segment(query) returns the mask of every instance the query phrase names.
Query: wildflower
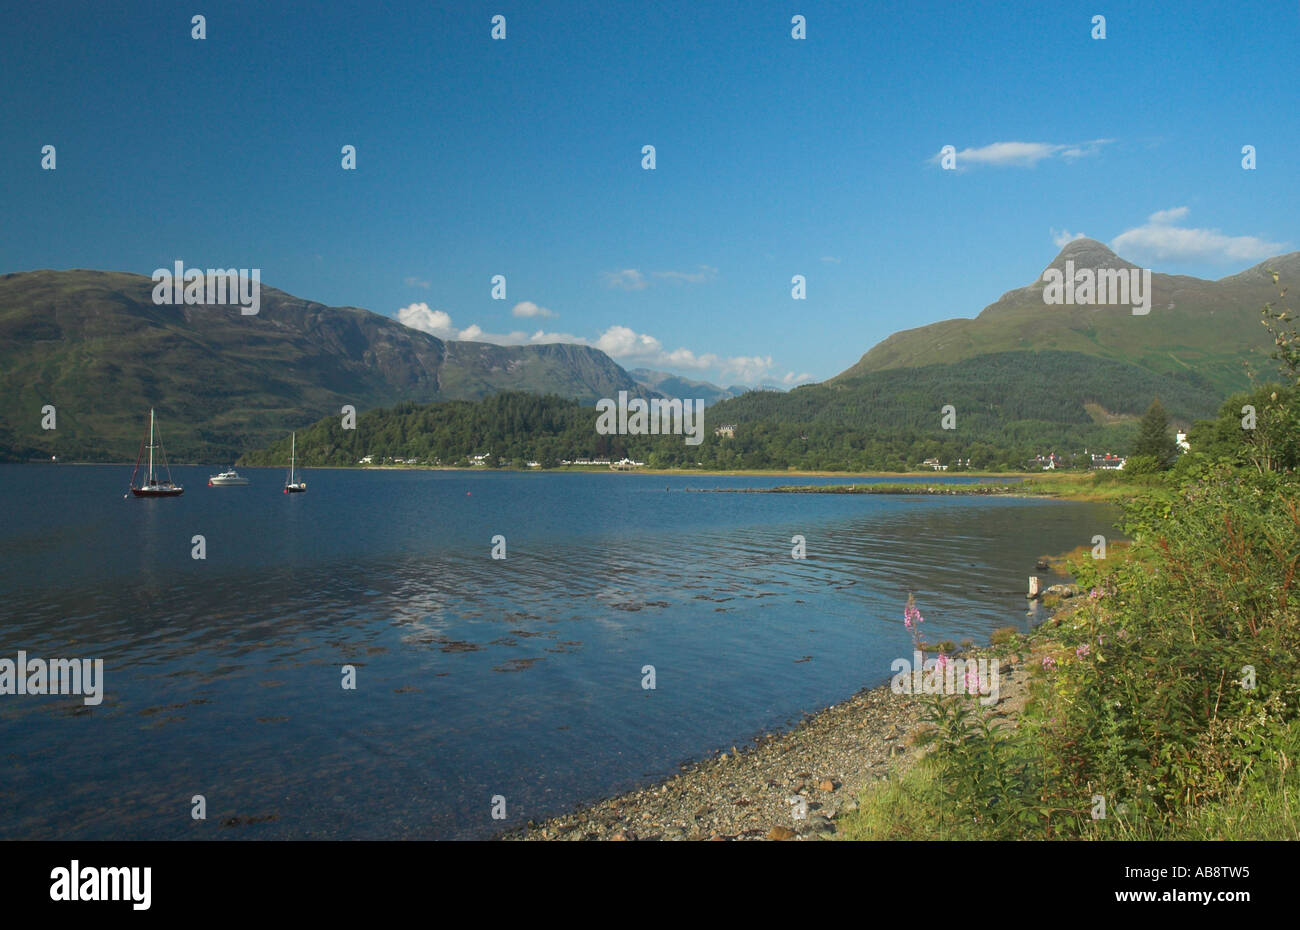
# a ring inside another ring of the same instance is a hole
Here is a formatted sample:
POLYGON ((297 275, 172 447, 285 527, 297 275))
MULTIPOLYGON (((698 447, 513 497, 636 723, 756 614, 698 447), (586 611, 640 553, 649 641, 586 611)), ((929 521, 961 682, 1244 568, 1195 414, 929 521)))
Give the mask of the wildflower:
POLYGON ((911 630, 915 629, 915 624, 923 623, 923 618, 915 604, 913 595, 909 594, 907 603, 904 614, 904 622, 907 629, 911 630))
POLYGON ((1042 660, 1042 667, 1045 669, 1055 668, 1057 663, 1055 659, 1051 656, 1044 656, 1042 660))
POLYGON ((1079 646, 1076 650, 1076 657, 1082 658, 1090 654, 1090 645, 1085 643, 1079 646))
POLYGON ((1089 598, 1092 600, 1097 600, 1103 597, 1104 593, 1100 589, 1096 588, 1092 588, 1089 593, 1089 598))
POLYGON ((949 660, 946 655, 941 653, 937 658, 936 665, 939 670, 945 670, 948 664, 949 660))
POLYGON ((977 671, 973 669, 968 669, 965 676, 965 684, 967 693, 973 694, 981 692, 981 683, 979 675, 977 671))

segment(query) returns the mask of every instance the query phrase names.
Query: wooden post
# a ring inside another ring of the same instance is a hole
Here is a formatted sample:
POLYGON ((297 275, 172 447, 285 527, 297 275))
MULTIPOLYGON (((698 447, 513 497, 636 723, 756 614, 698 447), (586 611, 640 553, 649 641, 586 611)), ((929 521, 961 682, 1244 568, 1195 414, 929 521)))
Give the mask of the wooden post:
POLYGON ((1027 597, 1030 599, 1036 599, 1039 595, 1039 576, 1029 576, 1029 589, 1027 597))

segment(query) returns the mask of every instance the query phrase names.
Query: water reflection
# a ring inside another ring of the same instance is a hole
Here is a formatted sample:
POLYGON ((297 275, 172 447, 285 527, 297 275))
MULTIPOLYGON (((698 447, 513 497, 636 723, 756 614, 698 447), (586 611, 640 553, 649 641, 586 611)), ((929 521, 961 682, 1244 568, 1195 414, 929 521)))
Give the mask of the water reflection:
POLYGON ((5 469, 9 521, 0 536, 7 603, 0 609, 0 654, 102 657, 107 697, 92 710, 69 698, 0 699, 0 744, 6 746, 7 789, 0 796, 0 837, 474 837, 493 833, 487 798, 504 793, 513 824, 671 772, 679 762, 746 739, 889 678, 889 662, 912 648, 899 619, 908 591, 915 591, 932 640, 984 639, 999 625, 1026 625, 1024 583, 1038 556, 1071 548, 1111 529, 1109 512, 1093 505, 977 498, 684 494, 683 487, 779 483, 768 479, 668 479, 652 476, 317 472, 307 495, 282 495, 271 470, 249 470, 254 483, 236 499, 177 469, 187 495, 172 501, 100 500, 86 489, 110 485, 95 469, 5 469), (32 534, 32 481, 68 482, 54 500, 48 535, 32 534), (196 792, 208 796, 209 821, 190 822, 188 800, 196 792), (659 686, 652 696, 639 687, 643 665, 656 665, 659 686), (194 532, 207 536, 208 561, 188 557, 194 532), (507 536, 509 559, 490 559, 491 536, 507 536), (806 536, 808 559, 790 558, 790 537, 806 536), (339 686, 345 663, 357 668, 357 691, 339 686))

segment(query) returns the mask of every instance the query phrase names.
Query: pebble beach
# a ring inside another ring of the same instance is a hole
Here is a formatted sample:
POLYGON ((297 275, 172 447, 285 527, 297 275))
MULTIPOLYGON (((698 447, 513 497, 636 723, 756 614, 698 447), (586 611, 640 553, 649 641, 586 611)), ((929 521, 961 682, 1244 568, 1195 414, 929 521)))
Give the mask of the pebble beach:
MULTIPOLYGON (((606 840, 827 840, 836 837, 836 818, 856 808, 860 792, 895 769, 912 765, 922 751, 913 744, 926 698, 892 692, 888 682, 811 715, 789 730, 763 735, 745 747, 728 747, 709 758, 685 766, 680 773, 658 783, 504 834, 503 840, 606 840)), ((1012 726, 1026 698, 1029 674, 1019 663, 1002 659, 997 713, 1012 726)))

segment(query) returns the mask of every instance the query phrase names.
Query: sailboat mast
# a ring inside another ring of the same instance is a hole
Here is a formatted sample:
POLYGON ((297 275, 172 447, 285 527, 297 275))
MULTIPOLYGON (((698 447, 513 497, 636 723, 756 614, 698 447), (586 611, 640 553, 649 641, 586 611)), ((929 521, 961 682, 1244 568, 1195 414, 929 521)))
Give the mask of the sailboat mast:
POLYGON ((153 462, 154 434, 154 409, 151 407, 150 424, 149 459, 148 482, 152 486, 154 477, 153 462))
POLYGON ((291 468, 290 483, 294 484, 294 471, 296 452, 296 433, 291 433, 291 468))

